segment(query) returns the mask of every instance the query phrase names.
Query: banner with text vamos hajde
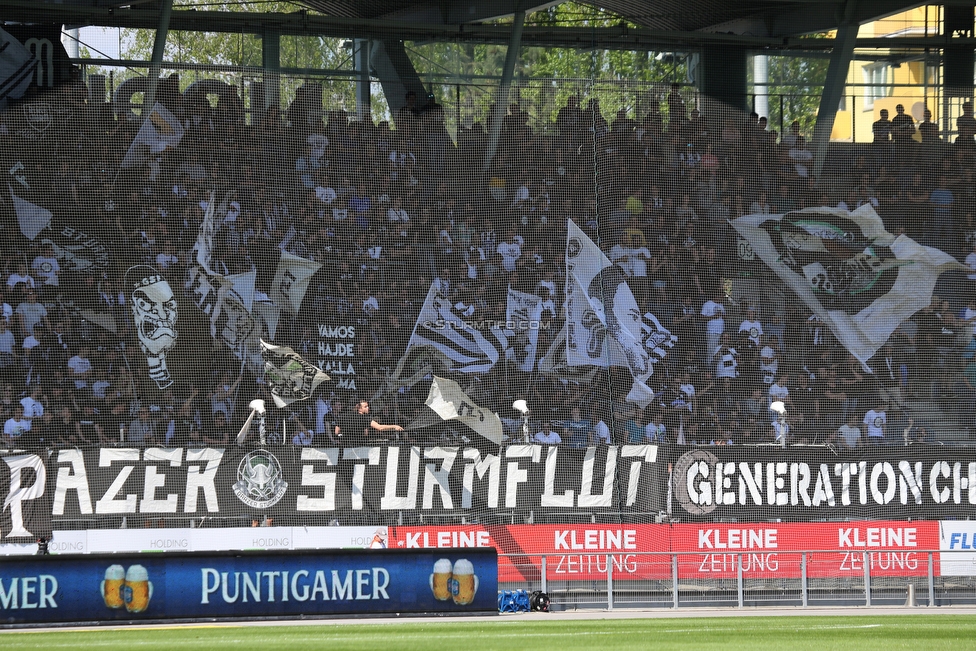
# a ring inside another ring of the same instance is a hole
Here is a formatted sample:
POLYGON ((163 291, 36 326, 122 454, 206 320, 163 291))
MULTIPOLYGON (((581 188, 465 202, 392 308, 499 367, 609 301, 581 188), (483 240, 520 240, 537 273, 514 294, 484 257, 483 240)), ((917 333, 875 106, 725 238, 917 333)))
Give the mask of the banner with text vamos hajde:
POLYGON ((447 549, 421 552, 389 550, 318 553, 298 552, 223 554, 110 555, 78 558, 33 557, 29 560, 9 560, 0 565, 0 623, 21 624, 52 622, 129 621, 154 619, 251 618, 346 615, 388 613, 474 613, 497 612, 497 557, 494 549, 447 549))

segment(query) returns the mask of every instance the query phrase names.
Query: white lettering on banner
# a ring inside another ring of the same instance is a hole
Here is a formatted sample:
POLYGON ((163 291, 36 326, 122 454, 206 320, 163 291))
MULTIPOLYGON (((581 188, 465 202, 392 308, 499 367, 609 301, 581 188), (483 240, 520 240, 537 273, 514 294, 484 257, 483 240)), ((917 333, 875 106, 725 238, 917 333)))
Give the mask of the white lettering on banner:
POLYGON ((487 504, 489 508, 497 508, 499 500, 499 491, 501 460, 499 456, 488 453, 482 461, 481 452, 476 448, 466 448, 463 453, 464 460, 474 462, 464 464, 462 479, 462 509, 471 509, 474 490, 474 477, 476 473, 479 481, 484 479, 485 474, 488 474, 487 504))
POLYGON ((873 547, 917 547, 917 528, 911 527, 906 528, 898 527, 852 527, 852 528, 838 528, 838 547, 842 548, 873 547))
MULTIPOLYGON (((111 469, 116 462, 123 464, 105 493, 95 503, 94 512, 100 514, 143 513, 177 513, 180 492, 168 493, 162 500, 156 494, 165 486, 167 475, 160 468, 179 467, 183 464, 183 448, 148 448, 142 452, 136 448, 104 448, 99 451, 99 467, 111 469), (119 496, 136 467, 131 463, 140 461, 163 462, 164 465, 149 464, 144 467, 142 500, 135 493, 126 493, 124 497, 119 496)), ((199 492, 203 490, 207 511, 219 512, 215 478, 224 451, 219 449, 186 450, 187 471, 185 490, 184 513, 197 512, 197 499, 199 492), (204 471, 197 463, 206 461, 204 471)), ((77 496, 79 511, 83 514, 92 514, 92 499, 84 457, 80 450, 60 450, 57 459, 58 464, 70 464, 59 468, 56 476, 52 515, 64 515, 68 492, 73 490, 77 496)))
POLYGON ((580 555, 564 555, 557 558, 553 573, 558 575, 595 574, 605 576, 608 570, 607 563, 609 555, 610 565, 613 572, 635 574, 638 569, 638 563, 637 556, 632 554, 582 554, 580 555))
MULTIPOLYGON (((130 465, 124 465, 105 493, 96 503, 96 513, 103 514, 136 513, 137 498, 136 494, 127 494, 124 500, 117 500, 116 496, 120 493, 125 483, 136 466, 130 465)), ((119 462, 140 461, 140 451, 135 448, 104 448, 100 450, 99 467, 110 467, 112 463, 119 462)))
POLYGON ((562 495, 554 495, 555 486, 556 465, 558 454, 558 446, 550 446, 547 450, 547 454, 544 471, 544 489, 541 498, 540 506, 545 507, 555 507, 572 508, 574 504, 574 491, 570 490, 566 490, 562 495))
POLYGON ((407 496, 397 496, 397 485, 400 447, 395 446, 387 448, 387 456, 385 486, 384 494, 381 500, 381 510, 411 510, 416 508, 418 476, 420 463, 420 448, 411 446, 409 467, 407 496))
POLYGON ((357 358, 356 325, 336 325, 318 324, 318 336, 326 341, 317 341, 317 366, 323 371, 331 376, 346 376, 344 377, 334 377, 336 388, 357 392, 356 379, 357 374, 356 367, 362 360, 357 358))
POLYGON ((69 490, 75 491, 78 499, 79 509, 82 514, 92 514, 93 510, 86 469, 84 463, 84 457, 79 449, 59 450, 57 463, 69 463, 71 467, 60 467, 57 472, 55 492, 52 513, 56 516, 64 514, 66 497, 69 490))
MULTIPOLYGON (((640 474, 643 463, 652 463, 656 461, 658 446, 654 445, 644 445, 640 446, 632 445, 625 445, 621 447, 621 458, 643 457, 643 461, 633 461, 630 465, 628 480, 628 489, 627 493, 626 506, 630 507, 634 505, 637 497, 640 478, 640 474)), ((608 471, 610 461, 608 457, 608 471)))
POLYGON ((10 470, 9 491, 2 505, 2 510, 10 509, 11 529, 5 537, 33 537, 32 533, 26 529, 23 514, 23 502, 40 498, 44 493, 47 473, 44 464, 40 457, 34 454, 21 454, 2 457, 10 470), (33 471, 33 482, 28 486, 22 486, 23 472, 26 468, 33 471))
POLYGON ((409 532, 406 536, 406 548, 410 549, 433 548, 454 548, 493 547, 488 531, 438 531, 432 541, 429 532, 409 532))
POLYGON ((340 344, 338 343, 333 345, 328 343, 318 342, 318 354, 322 356, 341 357, 339 356, 355 357, 355 344, 340 344))
POLYGON ((726 529, 724 539, 722 530, 716 529, 699 529, 698 534, 698 549, 773 549, 778 548, 777 538, 778 534, 778 529, 726 529))
MULTIPOLYGON (((519 466, 518 461, 512 461, 507 464, 506 473, 506 485, 505 508, 517 508, 517 494, 518 484, 527 482, 528 472, 519 466)), ((505 457, 510 458, 531 458, 532 462, 539 463, 541 458, 541 445, 511 445, 505 449, 505 457)))
MULTIPOLYGON (((917 570, 919 566, 919 560, 916 552, 867 552, 869 571, 880 570, 917 570)), ((864 552, 845 552, 839 568, 840 571, 847 571, 860 573, 864 571, 864 552)))
POLYGON ((201 605, 209 605, 212 599, 226 603, 256 603, 294 600, 301 602, 307 601, 364 600, 389 600, 390 573, 385 567, 372 567, 346 571, 343 577, 335 570, 314 570, 302 569, 290 574, 286 571, 242 572, 220 572, 214 568, 201 568, 201 605))
POLYGON ((637 550, 636 529, 615 530, 607 529, 585 529, 554 530, 554 550, 563 550, 609 551, 616 550, 637 550))
MULTIPOLYGON (((366 460, 369 465, 378 465, 380 460, 381 448, 377 447, 361 447, 359 448, 347 448, 343 450, 342 460, 362 461, 366 460)), ((365 480, 365 465, 358 463, 354 466, 353 479, 351 490, 351 498, 352 510, 363 510, 363 492, 365 480)), ((391 455, 398 460, 398 455, 391 452, 388 455, 388 463, 391 455)), ((416 485, 414 482, 414 498, 416 485)), ((396 485, 394 479, 394 492, 396 485)))
POLYGON ((318 328, 319 336, 323 338, 354 338, 356 337, 354 325, 346 326, 330 326, 319 323, 318 328))
POLYGON ((58 591, 58 582, 55 576, 43 574, 42 575, 21 577, 8 577, 4 586, 4 578, 0 576, 0 609, 7 610, 47 608, 58 608, 55 598, 58 591))
POLYGON ((433 509, 433 497, 435 486, 437 489, 443 509, 454 509, 448 478, 458 453, 458 448, 451 447, 447 448, 436 447, 425 449, 424 454, 425 459, 442 459, 440 470, 436 470, 436 464, 425 464, 422 509, 433 509))
MULTIPOLYGON (((301 511, 335 511, 336 477, 335 472, 315 472, 313 464, 303 464, 301 486, 323 486, 323 497, 313 497, 303 494, 297 495, 296 510, 301 511)), ((316 461, 325 462, 327 466, 337 466, 339 455, 339 448, 302 448, 301 455, 301 461, 316 461)))
MULTIPOLYGON (((158 473, 158 465, 149 465, 145 467, 144 490, 143 496, 140 506, 140 512, 147 513, 176 513, 178 496, 176 493, 168 493, 166 499, 156 499, 156 491, 164 486, 167 475, 158 473)), ((166 461, 170 467, 180 467, 182 460, 182 448, 165 449, 161 448, 147 448, 142 458, 146 461, 166 461)))
POLYGON ((779 571, 778 554, 774 553, 761 554, 753 553, 741 554, 721 553, 719 554, 707 554, 703 556, 698 571, 702 573, 720 573, 737 572, 739 559, 741 558, 742 568, 744 572, 762 571, 775 572, 779 571))
MULTIPOLYGON (((803 462, 744 462, 720 461, 710 454, 711 459, 702 458, 701 453, 687 463, 678 465, 685 474, 676 479, 680 503, 691 513, 709 512, 717 506, 802 506, 806 507, 835 506, 837 495, 841 505, 885 505, 898 501, 901 505, 922 504, 925 493, 925 476, 922 462, 905 460, 880 461, 869 465, 864 461, 813 465, 803 462)), ((976 505, 976 462, 967 463, 936 461, 928 472, 928 493, 936 504, 948 503, 976 505)))
MULTIPOLYGON (((628 501, 632 507, 638 497, 641 467, 656 460, 658 446, 593 446, 567 460, 569 452, 554 446, 528 445, 509 445, 502 454, 483 453, 476 448, 426 447, 301 448, 294 472, 301 475, 302 492, 294 497, 296 512, 329 512, 344 508, 363 510, 365 499, 377 499, 382 510, 446 510, 507 507, 516 509, 526 498, 526 491, 547 508, 613 508, 618 498, 616 487, 621 475, 629 476, 628 501), (351 467, 352 478, 349 502, 337 501, 338 479, 343 467, 351 467), (366 490, 379 488, 377 481, 367 482, 367 466, 382 466, 383 482, 382 494, 365 495, 366 490), (618 458, 633 459, 618 475, 618 458), (570 483, 556 491, 557 478, 570 483)), ((226 486, 216 486, 217 473, 224 459, 224 448, 146 448, 126 447, 98 449, 95 460, 76 449, 58 451, 52 515, 61 516, 70 511, 83 515, 220 512, 220 497, 226 486)))

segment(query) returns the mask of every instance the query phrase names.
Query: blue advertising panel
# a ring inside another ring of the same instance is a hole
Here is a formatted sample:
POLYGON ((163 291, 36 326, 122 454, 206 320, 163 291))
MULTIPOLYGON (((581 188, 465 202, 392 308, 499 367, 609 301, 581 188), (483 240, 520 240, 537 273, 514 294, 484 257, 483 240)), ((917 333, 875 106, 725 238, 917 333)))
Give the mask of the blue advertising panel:
POLYGON ((395 550, 357 550, 353 551, 216 554, 108 555, 93 557, 34 557, 0 562, 0 623, 19 624, 53 622, 244 617, 248 618, 387 613, 451 613, 496 612, 497 578, 497 554, 494 549, 464 549, 419 552, 395 550))

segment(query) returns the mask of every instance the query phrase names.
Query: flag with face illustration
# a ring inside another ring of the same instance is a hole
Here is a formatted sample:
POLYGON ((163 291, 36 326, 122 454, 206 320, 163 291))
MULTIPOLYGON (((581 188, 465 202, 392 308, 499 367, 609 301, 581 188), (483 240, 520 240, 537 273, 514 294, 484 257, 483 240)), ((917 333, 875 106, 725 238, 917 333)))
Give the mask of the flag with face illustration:
POLYGON ((174 383, 166 361, 166 354, 175 346, 178 335, 176 328, 178 316, 178 305, 171 287, 166 279, 155 268, 145 265, 138 265, 128 269, 125 279, 135 326, 135 331, 148 364, 149 375, 159 389, 165 389, 174 383))
POLYGON ((322 382, 330 380, 328 375, 312 364, 304 359, 290 347, 271 344, 261 339, 262 356, 265 366, 265 377, 277 408, 282 408, 294 402, 309 398, 315 390, 322 382))
POLYGON ((863 363, 871 358, 901 323, 931 302, 933 290, 940 273, 955 269, 967 269, 951 256, 937 249, 921 245, 905 235, 893 235, 885 230, 883 222, 869 204, 853 212, 832 208, 810 208, 779 215, 760 214, 743 216, 732 222, 733 227, 748 241, 756 254, 831 330, 846 349, 863 363))
POLYGON ((613 264, 592 240, 570 220, 566 251, 566 359, 569 366, 620 366, 630 370, 634 382, 626 400, 643 408, 653 400, 654 394, 646 382, 653 373, 654 365, 664 358, 678 340, 648 311, 642 310, 627 282, 627 277, 621 268, 613 264))

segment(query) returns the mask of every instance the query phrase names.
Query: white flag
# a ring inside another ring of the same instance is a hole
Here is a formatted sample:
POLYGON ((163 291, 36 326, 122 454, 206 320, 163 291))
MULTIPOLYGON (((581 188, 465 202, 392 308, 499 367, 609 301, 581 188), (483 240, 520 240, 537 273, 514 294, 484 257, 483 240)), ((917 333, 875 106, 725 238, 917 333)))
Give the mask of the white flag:
POLYGON ((883 222, 870 205, 866 204, 853 212, 827 207, 805 209, 781 215, 747 215, 733 221, 732 225, 749 243, 754 251, 832 331, 844 347, 860 361, 866 363, 888 339, 898 325, 929 304, 939 273, 955 269, 968 269, 951 256, 935 248, 920 245, 905 235, 896 236, 886 231, 883 222))
POLYGON ((278 267, 271 287, 270 298, 279 308, 298 315, 312 276, 322 267, 320 263, 293 255, 282 250, 278 267))
POLYGON ((294 402, 309 398, 321 383, 330 379, 328 375, 312 364, 304 359, 290 347, 271 344, 261 339, 262 355, 265 367, 265 377, 276 405, 282 408, 294 402))
POLYGON ((509 339, 509 347, 507 353, 512 361, 524 372, 530 372, 534 370, 537 356, 537 345, 543 305, 542 297, 514 290, 510 286, 508 290, 506 326, 511 332, 509 339))
POLYGON ((496 413, 477 405, 466 395, 458 384, 445 378, 434 376, 430 391, 425 404, 439 416, 443 421, 456 420, 462 423, 493 443, 500 444, 503 436, 501 421, 496 413))
POLYGON ((209 274, 213 273, 211 265, 212 263, 213 241, 216 228, 215 221, 215 193, 211 191, 203 219, 200 227, 198 231, 198 236, 194 247, 197 263, 209 274))
POLYGON ((18 222, 20 229, 24 236, 33 241, 41 231, 43 231, 51 222, 53 215, 49 210, 25 200, 15 195, 12 187, 8 184, 13 202, 18 222))
POLYGON ((178 119, 162 104, 156 103, 143 123, 133 140, 122 162, 122 168, 128 168, 139 165, 148 159, 148 152, 155 154, 178 146, 184 134, 184 130, 178 119))
POLYGON ((407 351, 416 346, 429 346, 443 357, 450 370, 468 373, 489 371, 497 362, 500 350, 507 348, 508 339, 503 331, 493 321, 466 321, 464 316, 456 314, 449 299, 439 293, 433 284, 429 291, 408 344, 407 351))
POLYGON ((629 369, 635 382, 626 399, 643 407, 650 403, 654 394, 645 382, 653 373, 653 367, 676 342, 676 338, 649 312, 643 314, 626 280, 626 272, 611 263, 599 248, 570 220, 566 254, 567 277, 566 282, 566 355, 569 366, 621 366, 629 369))

